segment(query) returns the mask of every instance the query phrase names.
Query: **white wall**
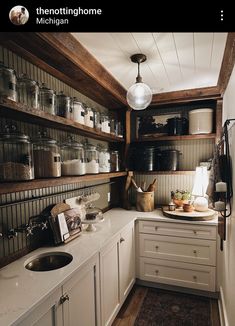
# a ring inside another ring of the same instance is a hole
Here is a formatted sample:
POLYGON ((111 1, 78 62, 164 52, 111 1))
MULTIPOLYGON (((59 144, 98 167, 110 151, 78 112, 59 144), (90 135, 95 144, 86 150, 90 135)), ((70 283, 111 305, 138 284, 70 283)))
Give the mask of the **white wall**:
MULTIPOLYGON (((229 127, 230 128, 229 132, 230 146, 230 152, 232 160, 233 172, 233 186, 234 190, 233 205, 233 210, 232 215, 227 221, 227 238, 224 244, 224 252, 218 252, 218 285, 222 291, 222 295, 224 299, 225 316, 225 320, 224 324, 227 326, 235 326, 235 125, 231 129, 232 121, 229 127)), ((226 91, 224 96, 223 115, 223 122, 229 118, 235 118, 235 68, 234 68, 226 91)))

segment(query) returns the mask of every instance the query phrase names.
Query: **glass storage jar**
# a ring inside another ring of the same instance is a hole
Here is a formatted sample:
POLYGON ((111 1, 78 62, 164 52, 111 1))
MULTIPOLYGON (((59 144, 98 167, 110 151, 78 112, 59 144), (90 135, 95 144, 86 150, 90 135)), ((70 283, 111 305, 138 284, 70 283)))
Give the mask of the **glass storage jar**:
POLYGON ((94 111, 94 128, 99 131, 101 130, 101 115, 99 111, 95 110, 94 111))
POLYGON ((110 133, 110 119, 109 119, 108 115, 105 114, 101 114, 101 131, 103 132, 110 133))
POLYGON ((110 133, 113 135, 117 136, 118 134, 118 121, 116 119, 112 118, 110 120, 110 133))
POLYGON ((111 167, 110 164, 110 153, 107 148, 101 147, 99 147, 99 173, 105 173, 110 172, 111 167))
POLYGON ((72 112, 71 119, 83 125, 85 124, 85 109, 82 102, 78 101, 78 100, 75 96, 72 101, 72 112))
POLYGON ((54 91, 54 90, 47 88, 45 83, 42 83, 42 87, 40 87, 40 107, 44 112, 49 113, 53 115, 57 114, 56 113, 55 103, 56 99, 56 95, 54 91))
POLYGON ((37 82, 29 78, 26 74, 22 74, 17 80, 17 81, 18 101, 30 107, 31 108, 38 109, 39 107, 39 86, 37 82))
POLYGON ((17 101, 17 97, 16 84, 17 84, 16 79, 16 74, 14 70, 5 66, 2 61, 1 63, 0 61, 0 96, 4 96, 13 101, 17 101))
POLYGON ((33 142, 33 150, 35 169, 35 178, 60 177, 61 175, 61 159, 58 146, 56 140, 54 140, 48 137, 44 134, 40 134, 38 138, 36 138, 33 142))
POLYGON ((117 151, 111 151, 110 154, 110 168, 111 172, 116 172, 120 171, 120 165, 119 152, 117 151))
POLYGON ((87 107, 85 109, 85 125, 91 128, 95 127, 94 126, 94 113, 92 109, 93 108, 87 107))
POLYGON ((123 137, 123 125, 121 121, 118 121, 117 124, 117 136, 121 138, 123 137))
POLYGON ((66 143, 61 146, 61 174, 64 175, 84 175, 86 172, 85 167, 84 150, 83 145, 77 142, 70 138, 66 143))
POLYGON ((99 172, 99 167, 98 152, 95 145, 89 144, 87 143, 85 147, 85 155, 86 169, 86 173, 89 174, 98 174, 99 172))
POLYGON ((16 132, 15 127, 10 131, 8 127, 6 133, 1 134, 0 141, 0 181, 23 181, 30 180, 34 179, 34 173, 33 156, 32 154, 33 148, 28 136, 20 133, 16 132))
POLYGON ((58 95, 56 95, 56 114, 59 116, 63 117, 70 118, 71 108, 71 98, 63 93, 63 91, 60 91, 58 95))

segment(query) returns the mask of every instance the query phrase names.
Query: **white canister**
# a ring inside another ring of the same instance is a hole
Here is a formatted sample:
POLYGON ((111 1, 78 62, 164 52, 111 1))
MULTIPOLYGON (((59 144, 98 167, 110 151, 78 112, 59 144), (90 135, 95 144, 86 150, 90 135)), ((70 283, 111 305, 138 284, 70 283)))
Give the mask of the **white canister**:
POLYGON ((189 134, 207 134, 212 132, 213 126, 213 109, 209 108, 200 108, 202 109, 198 109, 190 111, 189 112, 189 134))
POLYGON ((85 110, 83 104, 74 97, 73 100, 72 104, 72 108, 73 116, 72 116, 74 121, 84 125, 85 123, 85 110))

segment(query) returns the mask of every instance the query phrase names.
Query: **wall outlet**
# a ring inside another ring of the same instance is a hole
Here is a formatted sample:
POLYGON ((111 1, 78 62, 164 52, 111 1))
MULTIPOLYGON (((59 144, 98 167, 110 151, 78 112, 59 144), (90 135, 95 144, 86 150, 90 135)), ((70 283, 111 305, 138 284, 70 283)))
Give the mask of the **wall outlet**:
POLYGON ((111 199, 110 192, 107 193, 107 199, 109 203, 111 199))

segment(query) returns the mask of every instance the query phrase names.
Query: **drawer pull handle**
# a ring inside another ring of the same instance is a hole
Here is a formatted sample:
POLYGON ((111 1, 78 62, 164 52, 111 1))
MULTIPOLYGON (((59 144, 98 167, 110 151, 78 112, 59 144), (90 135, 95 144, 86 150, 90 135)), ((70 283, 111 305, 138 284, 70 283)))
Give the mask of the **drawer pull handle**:
POLYGON ((196 254, 197 254, 197 250, 193 250, 193 253, 196 254))
POLYGON ((155 273, 158 274, 159 272, 159 270, 155 270, 155 273))
POLYGON ((197 276, 194 275, 193 278, 196 282, 197 280, 197 276))
POLYGON ((158 226, 155 226, 155 230, 157 231, 158 230, 158 226))
POLYGON ((197 232, 197 231, 195 230, 193 231, 196 236, 197 232))
POLYGON ((159 247, 157 244, 155 247, 158 251, 159 247))
POLYGON ((125 240, 122 236, 120 239, 120 243, 124 242, 125 240))

